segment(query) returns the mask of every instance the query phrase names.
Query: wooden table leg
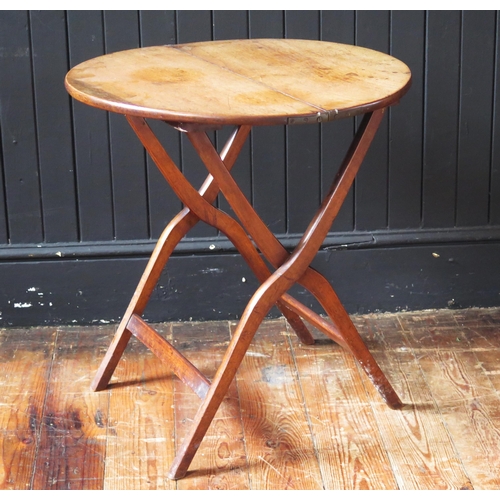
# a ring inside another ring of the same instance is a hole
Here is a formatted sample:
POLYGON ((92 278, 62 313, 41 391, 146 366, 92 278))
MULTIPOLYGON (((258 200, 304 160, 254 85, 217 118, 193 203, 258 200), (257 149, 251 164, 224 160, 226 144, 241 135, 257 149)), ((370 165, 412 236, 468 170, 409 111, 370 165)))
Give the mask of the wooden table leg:
MULTIPOLYGON (((151 130, 143 118, 128 116, 127 119, 148 152, 181 201, 201 220, 223 232, 235 246, 260 281, 265 281, 271 273, 241 225, 225 213, 217 209, 195 190, 179 170, 151 130)), ((307 344, 314 344, 314 339, 300 318, 287 304, 285 300, 278 300, 277 305, 291 325, 301 341, 307 344)), ((217 152, 217 158, 222 161, 217 152)))
MULTIPOLYGON (((169 258, 180 241, 199 220, 188 208, 184 208, 167 226, 160 236, 146 268, 124 315, 118 327, 113 340, 104 357, 91 385, 92 390, 96 391, 105 389, 131 337, 131 332, 127 329, 127 325, 133 314, 142 315, 157 282, 169 258)), ((240 127, 231 135, 222 151, 221 155, 228 170, 232 168, 250 131, 250 127, 240 127)), ((214 201, 219 191, 218 187, 213 181, 213 177, 209 175, 198 192, 210 203, 214 201)))
MULTIPOLYGON (((131 333, 127 326, 130 319, 133 315, 142 315, 161 273, 175 248, 180 241, 187 233, 201 219, 186 207, 171 221, 161 235, 130 303, 91 385, 92 389, 96 391, 105 389, 131 337, 131 333)), ((231 136, 222 151, 221 157, 228 171, 232 168, 250 131, 250 127, 239 127, 231 136)), ((297 313, 283 302, 276 304, 303 343, 312 345, 315 341, 297 313)), ((208 204, 213 203, 219 191, 218 187, 213 181, 213 177, 209 175, 198 193, 208 204)), ((146 133, 150 142, 152 133, 143 121, 143 127, 136 121, 132 120, 134 130, 142 130, 142 134, 146 133)), ((263 261, 259 267, 261 280, 265 280, 270 274, 263 261)), ((257 260, 261 260, 253 248, 255 254, 251 260, 251 266, 257 260)), ((244 236, 248 241, 246 247, 250 249, 248 237, 244 236)))
MULTIPOLYGON (((227 148, 226 155, 232 152, 235 158, 219 155, 203 131, 187 131, 189 137, 212 177, 207 178, 206 189, 196 191, 181 173, 142 118, 127 116, 128 121, 156 164, 186 208, 169 224, 157 247, 140 284, 121 327, 101 367, 96 389, 106 384, 132 332, 166 361, 173 365, 174 371, 203 399, 191 429, 177 454, 168 476, 175 480, 184 476, 234 376, 257 329, 273 305, 278 304, 291 324, 296 323, 299 337, 308 344, 313 339, 307 329, 301 333, 302 316, 321 329, 353 354, 377 388, 389 406, 397 409, 403 405, 363 342, 328 281, 320 274, 309 267, 328 232, 352 183, 382 118, 383 110, 366 115, 328 194, 295 250, 290 254, 267 228, 246 199, 229 172, 241 147, 242 140, 235 141, 236 146, 227 148), (178 242, 199 219, 222 231, 235 246, 262 284, 255 293, 246 308, 215 377, 211 383, 194 367, 164 340, 156 339, 157 333, 139 318, 160 273, 178 242), (286 293, 294 283, 300 283, 315 295, 331 319, 328 323, 286 293), (228 215, 211 205, 220 188, 245 228, 228 215), (277 270, 272 274, 251 240, 250 236, 267 259, 277 270)), ((250 128, 241 127, 234 139, 246 137, 250 128)))
MULTIPOLYGON (((349 160, 344 163, 329 193, 295 249, 284 263, 258 289, 248 304, 235 332, 221 364, 213 380, 206 397, 196 415, 190 432, 178 452, 169 473, 170 479, 180 479, 184 476, 238 368, 259 325, 277 299, 285 294, 294 283, 298 282, 308 268, 324 240, 353 181, 381 118, 377 115, 374 120, 370 117, 366 120, 365 128, 351 153, 349 160)), ((235 195, 234 186, 228 182, 227 169, 212 156, 212 146, 205 141, 206 135, 197 132, 189 135, 192 141, 208 169, 219 184, 224 194, 244 225, 248 207, 239 194, 235 195)), ((254 223, 258 218, 252 220, 254 226, 245 228, 255 239, 259 224, 254 223)), ((341 327, 347 328, 344 317, 340 314, 341 327)), ((349 336, 345 341, 349 346, 354 343, 349 336)), ((384 386, 384 391, 390 390, 394 392, 387 381, 388 387, 384 386)), ((353 350, 356 354, 360 348, 356 345, 353 350)), ((264 237, 265 245, 269 244, 264 237)))
MULTIPOLYGON (((403 405, 398 396, 365 345, 330 284, 320 273, 308 267, 297 281, 314 295, 328 315, 333 324, 330 329, 326 328, 321 330, 337 342, 340 334, 341 339, 339 343, 353 355, 377 389, 386 403, 393 409, 400 409, 403 405)), ((187 134, 209 171, 213 175, 236 214, 261 251, 271 264, 277 268, 285 263, 291 256, 262 221, 230 175, 205 133, 199 131, 195 131, 187 134)), ((366 114, 332 184, 329 194, 325 199, 331 203, 331 219, 332 223, 341 207, 384 115, 384 109, 366 114), (330 196, 334 192, 336 196, 330 196)), ((301 313, 304 318, 314 323, 314 313, 304 308, 301 313)))

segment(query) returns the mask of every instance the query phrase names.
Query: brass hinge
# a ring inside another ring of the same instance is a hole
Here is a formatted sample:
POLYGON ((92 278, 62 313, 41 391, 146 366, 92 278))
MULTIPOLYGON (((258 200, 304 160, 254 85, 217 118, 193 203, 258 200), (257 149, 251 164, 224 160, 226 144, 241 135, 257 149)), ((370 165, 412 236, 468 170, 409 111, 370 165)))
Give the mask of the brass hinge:
POLYGON ((300 124, 305 124, 327 122, 333 120, 339 113, 337 109, 330 111, 325 111, 319 112, 315 115, 303 117, 298 117, 288 118, 287 124, 291 125, 300 124))

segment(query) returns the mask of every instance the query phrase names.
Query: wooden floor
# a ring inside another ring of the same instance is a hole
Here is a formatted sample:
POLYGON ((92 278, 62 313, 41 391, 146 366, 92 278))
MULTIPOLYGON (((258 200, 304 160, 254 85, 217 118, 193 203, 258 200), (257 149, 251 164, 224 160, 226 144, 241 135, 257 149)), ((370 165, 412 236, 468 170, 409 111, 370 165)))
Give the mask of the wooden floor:
MULTIPOLYGON (((348 354, 314 330, 315 346, 302 346, 283 320, 269 320, 260 328, 231 389, 198 452, 186 478, 176 482, 166 479, 168 468, 198 406, 199 400, 133 338, 115 373, 109 390, 93 394, 88 387, 114 332, 114 326, 7 329, 0 332, 0 489, 246 489, 500 489, 500 308, 353 317, 355 323, 370 349, 407 406, 399 412, 387 408, 364 374, 348 354)), ((207 375, 212 376, 228 342, 233 324, 227 322, 163 324, 157 328, 207 375)))

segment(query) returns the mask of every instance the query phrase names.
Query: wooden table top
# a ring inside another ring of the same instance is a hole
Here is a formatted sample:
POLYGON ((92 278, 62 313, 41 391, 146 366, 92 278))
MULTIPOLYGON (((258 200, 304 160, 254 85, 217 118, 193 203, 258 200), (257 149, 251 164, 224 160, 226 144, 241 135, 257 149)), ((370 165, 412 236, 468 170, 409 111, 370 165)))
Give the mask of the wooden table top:
POLYGON ((251 39, 191 43, 191 44, 149 47, 122 51, 98 57, 79 64, 69 71, 65 80, 66 89, 74 98, 92 106, 115 112, 175 122, 221 125, 230 124, 245 124, 256 125, 317 122, 326 121, 367 112, 396 103, 410 86, 411 76, 409 68, 402 62, 388 55, 369 49, 330 42, 284 39, 251 39))

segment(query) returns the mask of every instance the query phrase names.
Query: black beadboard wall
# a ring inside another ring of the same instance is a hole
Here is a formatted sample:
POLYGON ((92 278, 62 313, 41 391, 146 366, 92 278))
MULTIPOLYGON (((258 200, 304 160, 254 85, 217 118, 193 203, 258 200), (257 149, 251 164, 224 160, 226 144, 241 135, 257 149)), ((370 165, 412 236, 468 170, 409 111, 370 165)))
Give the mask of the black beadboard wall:
MULTIPOLYGON (((181 206, 122 117, 72 101, 63 86, 64 75, 73 65, 102 54, 135 47, 218 39, 265 37, 319 39, 369 47, 398 57, 410 66, 414 81, 409 93, 387 114, 342 210, 313 265, 328 277, 350 313, 500 305, 500 201, 499 12, 491 11, 1 11, 0 16, 0 326, 106 322, 117 322, 125 309, 160 232, 181 206)), ((266 223, 292 249, 321 201, 353 136, 357 118, 318 125, 255 128, 235 167, 234 175, 266 223)), ((211 228, 200 224, 189 234, 167 266, 145 315, 150 320, 238 318, 257 284, 228 241, 211 228)), ((199 185, 205 177, 204 168, 185 137, 161 123, 151 124, 187 177, 199 185)), ((229 131, 213 132, 212 139, 221 146, 229 131)), ((300 288, 293 293, 317 308, 300 288)), ((231 211, 221 196, 218 205, 231 211)))

